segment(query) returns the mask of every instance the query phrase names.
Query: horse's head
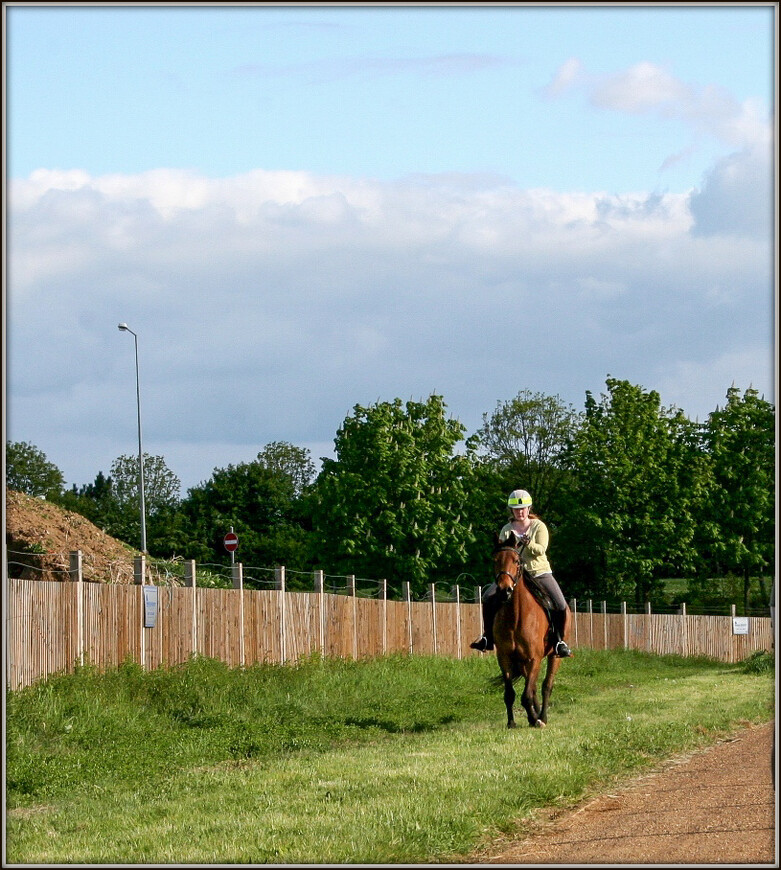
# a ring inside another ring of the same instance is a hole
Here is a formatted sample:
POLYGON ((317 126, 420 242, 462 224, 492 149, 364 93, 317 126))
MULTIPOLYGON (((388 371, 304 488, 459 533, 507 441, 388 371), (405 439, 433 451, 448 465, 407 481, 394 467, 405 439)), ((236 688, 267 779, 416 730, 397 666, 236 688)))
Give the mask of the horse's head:
POLYGON ((522 567, 518 546, 519 542, 516 536, 511 532, 509 537, 502 542, 497 541, 494 553, 494 577, 500 599, 509 600, 518 581, 521 577, 522 567))

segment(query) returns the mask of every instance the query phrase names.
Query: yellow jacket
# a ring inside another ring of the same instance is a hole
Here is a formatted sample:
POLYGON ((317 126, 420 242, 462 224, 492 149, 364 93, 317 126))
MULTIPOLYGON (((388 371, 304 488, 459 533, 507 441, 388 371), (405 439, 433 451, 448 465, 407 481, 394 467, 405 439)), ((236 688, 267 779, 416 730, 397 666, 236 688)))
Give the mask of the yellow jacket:
MULTIPOLYGON (((533 576, 552 572, 546 553, 549 542, 549 533, 547 527, 541 519, 534 519, 527 533, 529 540, 520 553, 523 568, 533 576)), ((504 541, 511 532, 520 533, 514 528, 514 523, 510 522, 505 525, 500 532, 499 537, 500 542, 504 541)))

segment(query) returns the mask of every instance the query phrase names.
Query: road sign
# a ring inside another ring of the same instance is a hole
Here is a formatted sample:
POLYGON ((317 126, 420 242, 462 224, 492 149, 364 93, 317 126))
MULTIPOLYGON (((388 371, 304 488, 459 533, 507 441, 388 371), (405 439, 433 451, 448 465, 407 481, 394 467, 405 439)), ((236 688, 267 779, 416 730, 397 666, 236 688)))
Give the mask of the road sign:
POLYGON ((227 551, 232 553, 237 550, 238 546, 238 538, 236 534, 232 532, 225 534, 224 541, 224 546, 227 551))

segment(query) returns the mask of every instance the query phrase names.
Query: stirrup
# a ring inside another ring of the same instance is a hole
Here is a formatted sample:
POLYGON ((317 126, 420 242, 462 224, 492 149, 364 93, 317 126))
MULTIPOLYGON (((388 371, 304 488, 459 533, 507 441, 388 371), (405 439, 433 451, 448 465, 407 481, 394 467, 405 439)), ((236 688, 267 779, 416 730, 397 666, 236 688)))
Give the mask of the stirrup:
POLYGON ((572 652, 568 646, 563 640, 559 640, 555 646, 555 655, 560 658, 573 656, 572 652))

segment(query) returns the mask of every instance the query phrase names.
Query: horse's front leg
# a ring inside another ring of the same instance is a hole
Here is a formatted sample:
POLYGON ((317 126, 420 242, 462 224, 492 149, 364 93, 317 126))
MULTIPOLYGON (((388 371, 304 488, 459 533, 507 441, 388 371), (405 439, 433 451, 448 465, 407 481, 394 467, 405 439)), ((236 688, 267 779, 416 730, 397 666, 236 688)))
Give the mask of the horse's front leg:
POLYGON ((529 663, 526 670, 524 690, 522 696, 522 704, 526 712, 530 727, 542 727, 546 724, 544 720, 541 716, 541 711, 536 694, 537 681, 541 664, 540 659, 529 663))
POLYGON ((516 728, 516 723, 514 719, 513 707, 516 697, 516 693, 514 689, 512 676, 508 673, 504 673, 504 700, 507 712, 507 728, 516 728))
POLYGON ((542 693, 543 702, 540 718, 544 723, 547 723, 548 713, 548 708, 553 686, 555 675, 562 660, 552 654, 547 657, 547 663, 546 674, 543 682, 542 693))

